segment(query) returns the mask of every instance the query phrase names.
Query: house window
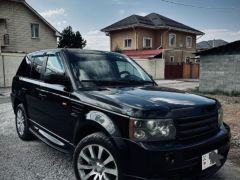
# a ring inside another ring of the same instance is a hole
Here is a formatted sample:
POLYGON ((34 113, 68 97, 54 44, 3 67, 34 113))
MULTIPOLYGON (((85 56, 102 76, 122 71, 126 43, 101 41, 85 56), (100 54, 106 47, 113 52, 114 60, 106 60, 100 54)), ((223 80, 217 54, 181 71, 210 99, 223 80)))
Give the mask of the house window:
POLYGON ((131 48, 132 46, 132 39, 128 38, 129 39, 125 39, 124 42, 124 48, 131 48))
POLYGON ((188 48, 192 48, 192 37, 188 36, 186 38, 186 47, 188 48))
POLYGON ((32 38, 39 38, 39 24, 31 24, 31 32, 32 38))
POLYGON ((169 47, 175 47, 176 45, 176 34, 171 33, 170 35, 169 33, 169 47))
POLYGON ((4 45, 6 46, 10 44, 9 35, 10 34, 4 34, 3 39, 4 45))
POLYGON ((143 47, 146 48, 152 48, 152 38, 144 37, 143 40, 143 47))
POLYGON ((174 61, 174 56, 170 56, 170 62, 173 63, 174 63, 175 59, 174 61))

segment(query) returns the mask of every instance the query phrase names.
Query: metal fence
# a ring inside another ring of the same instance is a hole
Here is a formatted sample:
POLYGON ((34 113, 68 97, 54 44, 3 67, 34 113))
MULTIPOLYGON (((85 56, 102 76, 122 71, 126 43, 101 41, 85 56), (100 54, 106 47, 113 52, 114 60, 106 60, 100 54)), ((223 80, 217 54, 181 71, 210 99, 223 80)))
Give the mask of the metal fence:
POLYGON ((176 64, 166 64, 165 67, 165 79, 191 79, 189 78, 198 79, 199 77, 199 71, 200 69, 199 64, 195 63, 180 63, 176 64))

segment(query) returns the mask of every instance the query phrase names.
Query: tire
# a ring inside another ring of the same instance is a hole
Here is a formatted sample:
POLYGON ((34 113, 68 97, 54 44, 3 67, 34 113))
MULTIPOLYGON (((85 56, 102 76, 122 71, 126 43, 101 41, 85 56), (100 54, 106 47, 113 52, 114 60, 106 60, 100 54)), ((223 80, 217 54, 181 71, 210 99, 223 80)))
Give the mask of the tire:
POLYGON ((25 141, 30 140, 34 139, 33 138, 33 136, 29 130, 29 124, 28 124, 26 112, 24 107, 23 104, 19 104, 16 109, 15 121, 17 134, 18 134, 19 138, 25 141))
POLYGON ((73 160, 74 169, 76 177, 79 180, 116 180, 122 180, 120 176, 121 176, 120 162, 118 157, 114 146, 108 137, 104 133, 98 132, 86 137, 82 139, 76 148, 74 153, 73 160))

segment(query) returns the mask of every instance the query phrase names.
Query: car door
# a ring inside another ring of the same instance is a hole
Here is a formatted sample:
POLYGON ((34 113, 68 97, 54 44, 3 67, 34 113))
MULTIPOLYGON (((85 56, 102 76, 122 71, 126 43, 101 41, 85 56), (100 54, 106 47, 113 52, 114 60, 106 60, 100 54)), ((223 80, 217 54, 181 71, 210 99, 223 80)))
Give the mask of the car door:
POLYGON ((44 109, 45 118, 43 121, 43 126, 47 128, 51 132, 55 135, 69 141, 73 136, 69 134, 69 130, 73 132, 74 124, 70 115, 70 111, 69 96, 70 94, 65 85, 59 83, 57 79, 51 79, 54 75, 67 76, 66 74, 64 62, 59 53, 53 54, 49 53, 47 57, 46 67, 43 76, 43 81, 40 86, 40 91, 42 95, 42 99, 41 99, 43 106, 44 104, 43 111, 44 109))
POLYGON ((31 122, 32 121, 33 121, 39 124, 41 124, 41 120, 44 118, 41 104, 41 97, 39 91, 38 91, 40 87, 41 79, 43 68, 45 66, 46 56, 45 56, 42 54, 36 54, 31 57, 32 64, 31 62, 31 69, 30 78, 24 78, 25 83, 26 87, 25 88, 26 92, 27 92, 25 96, 27 105, 27 111, 31 122))

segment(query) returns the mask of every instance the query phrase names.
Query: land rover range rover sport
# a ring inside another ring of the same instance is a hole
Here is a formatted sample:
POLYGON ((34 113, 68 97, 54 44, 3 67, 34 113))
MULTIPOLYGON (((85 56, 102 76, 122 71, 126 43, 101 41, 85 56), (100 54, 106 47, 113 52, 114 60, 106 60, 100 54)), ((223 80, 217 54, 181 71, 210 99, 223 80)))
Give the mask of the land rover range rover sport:
POLYGON ((28 54, 23 60, 13 80, 11 98, 14 111, 16 115, 16 127, 19 137, 23 140, 29 140, 34 136, 58 150, 73 154, 74 171, 77 179, 86 180, 90 179, 97 180, 118 180, 130 178, 134 179, 191 178, 195 179, 212 175, 219 170, 226 160, 230 145, 230 128, 222 121, 222 109, 220 104, 217 100, 184 92, 177 90, 158 86, 150 76, 134 61, 126 56, 119 53, 72 49, 57 49, 53 50, 45 50, 28 54))

